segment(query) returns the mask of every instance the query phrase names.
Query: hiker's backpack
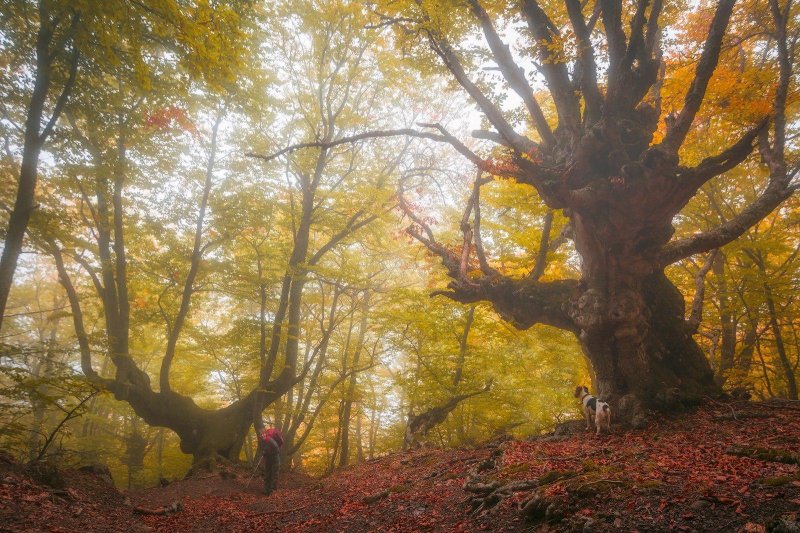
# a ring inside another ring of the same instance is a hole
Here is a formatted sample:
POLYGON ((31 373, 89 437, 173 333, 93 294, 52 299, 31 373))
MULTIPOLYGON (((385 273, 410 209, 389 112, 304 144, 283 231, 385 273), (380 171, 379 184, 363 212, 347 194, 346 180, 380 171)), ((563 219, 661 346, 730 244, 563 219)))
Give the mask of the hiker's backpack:
POLYGON ((283 445, 284 441, 281 433, 279 429, 275 428, 265 428, 261 430, 259 435, 259 439, 265 443, 268 439, 272 439, 280 448, 283 445))

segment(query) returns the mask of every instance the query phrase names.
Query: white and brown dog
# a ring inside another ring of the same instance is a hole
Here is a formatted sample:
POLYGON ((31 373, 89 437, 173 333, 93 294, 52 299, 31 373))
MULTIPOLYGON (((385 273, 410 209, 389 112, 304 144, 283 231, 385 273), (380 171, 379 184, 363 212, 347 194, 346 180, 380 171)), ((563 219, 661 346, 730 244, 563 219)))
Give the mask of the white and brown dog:
POLYGON ((590 394, 587 387, 583 386, 579 386, 575 388, 574 396, 580 399, 587 422, 587 430, 590 430, 593 422, 596 428, 596 434, 600 434, 603 427, 610 432, 611 414, 611 410, 609 404, 598 399, 590 394))

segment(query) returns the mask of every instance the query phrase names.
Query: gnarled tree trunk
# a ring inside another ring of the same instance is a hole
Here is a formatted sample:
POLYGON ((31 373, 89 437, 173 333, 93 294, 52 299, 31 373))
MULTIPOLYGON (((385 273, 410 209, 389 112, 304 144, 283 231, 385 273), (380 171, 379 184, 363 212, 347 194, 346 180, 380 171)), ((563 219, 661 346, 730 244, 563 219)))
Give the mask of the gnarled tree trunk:
POLYGON ((463 236, 460 249, 439 243, 428 224, 401 195, 400 207, 412 222, 406 231, 440 257, 452 280, 441 294, 463 303, 489 301, 501 316, 521 329, 540 323, 575 332, 592 366, 597 394, 611 402, 619 418, 640 425, 645 408, 672 408, 721 392, 708 364, 685 321, 683 298, 664 274, 665 267, 687 257, 721 247, 739 237, 795 192, 785 160, 785 110, 792 69, 787 43, 788 12, 775 0, 770 0, 777 45, 778 81, 773 107, 773 129, 765 119, 742 132, 739 141, 692 167, 681 165, 679 153, 697 115, 718 62, 735 0, 718 1, 680 111, 662 116, 661 95, 664 73, 660 43, 663 1, 637 1, 630 17, 624 17, 621 1, 599 0, 590 14, 579 0, 564 1, 576 48, 566 51, 560 29, 537 0, 522 0, 503 15, 525 24, 539 70, 555 105, 557 117, 546 117, 526 76, 481 0, 466 0, 464 7, 483 33, 488 50, 508 90, 516 93, 537 136, 530 138, 517 132, 503 109, 470 76, 470 68, 423 4, 400 12, 395 23, 417 30, 465 92, 472 98, 494 130, 473 132, 472 136, 493 141, 502 147, 503 158, 484 159, 437 125, 429 125, 440 133, 411 133, 451 145, 479 168, 461 224, 463 236), (515 278, 500 271, 480 240, 480 187, 496 177, 509 178, 533 188, 549 210, 563 210, 569 221, 568 232, 581 259, 581 279, 544 281, 552 218, 546 218, 535 263, 527 276, 515 278), (742 163, 757 145, 771 173, 758 199, 716 228, 681 239, 673 239, 673 220, 705 183, 742 163), (608 67, 599 71, 598 59, 608 67), (664 130, 655 136, 663 120, 664 130))
POLYGON ((699 403, 704 396, 718 394, 718 388, 707 360, 685 325, 683 296, 661 271, 646 277, 637 284, 641 292, 622 291, 608 293, 608 298, 619 306, 608 314, 600 313, 596 298, 591 298, 593 305, 584 305, 576 316, 576 322, 593 322, 580 332, 579 338, 585 354, 591 363, 594 375, 595 395, 615 405, 615 415, 637 427, 645 421, 644 409, 670 409, 684 405, 699 403))

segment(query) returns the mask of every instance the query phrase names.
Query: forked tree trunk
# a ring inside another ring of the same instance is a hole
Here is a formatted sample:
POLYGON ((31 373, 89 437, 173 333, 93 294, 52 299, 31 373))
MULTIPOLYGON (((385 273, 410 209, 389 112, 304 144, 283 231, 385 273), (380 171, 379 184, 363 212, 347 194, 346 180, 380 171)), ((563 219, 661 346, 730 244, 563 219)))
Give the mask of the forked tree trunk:
POLYGON ((254 394, 216 411, 198 407, 191 398, 172 392, 150 392, 138 386, 128 388, 120 387, 112 382, 111 388, 117 399, 127 401, 145 422, 152 426, 167 427, 175 431, 180 440, 180 448, 182 452, 193 455, 193 466, 213 469, 219 457, 232 461, 237 461, 252 422, 254 394))

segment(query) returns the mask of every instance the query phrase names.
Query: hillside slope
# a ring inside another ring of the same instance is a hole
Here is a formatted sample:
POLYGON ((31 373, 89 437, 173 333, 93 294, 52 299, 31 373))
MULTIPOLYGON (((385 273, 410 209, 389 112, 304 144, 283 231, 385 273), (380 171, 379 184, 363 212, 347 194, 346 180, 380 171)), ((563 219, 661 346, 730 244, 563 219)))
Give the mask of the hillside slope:
POLYGON ((36 530, 63 531, 315 531, 709 531, 784 532, 797 531, 800 506, 800 405, 790 402, 714 404, 692 414, 657 420, 646 431, 619 431, 597 438, 586 432, 526 441, 508 441, 455 450, 422 450, 394 454, 343 470, 327 478, 313 479, 294 474, 281 478, 281 489, 268 498, 260 495, 258 477, 245 487, 250 473, 245 469, 197 477, 130 494, 128 500, 97 478, 93 489, 83 476, 78 486, 65 488, 60 494, 35 483, 18 471, 6 467, 0 487, 0 529, 12 531, 36 530), (157 511, 180 500, 183 509, 166 515, 142 515, 133 508, 157 511))

